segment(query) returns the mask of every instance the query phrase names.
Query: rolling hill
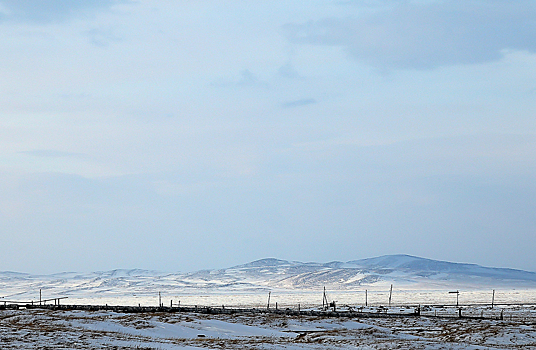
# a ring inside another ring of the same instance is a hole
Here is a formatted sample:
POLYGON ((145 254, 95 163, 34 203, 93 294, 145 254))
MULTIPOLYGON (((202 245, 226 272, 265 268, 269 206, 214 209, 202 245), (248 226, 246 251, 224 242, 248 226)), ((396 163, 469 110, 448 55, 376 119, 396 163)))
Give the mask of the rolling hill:
POLYGON ((37 275, 9 272, 0 272, 0 296, 5 300, 35 300, 40 288, 48 296, 62 295, 72 298, 90 298, 106 296, 120 297, 125 296, 154 295, 156 291, 163 291, 170 295, 218 293, 263 293, 269 290, 292 291, 317 291, 323 287, 333 290, 351 291, 383 289, 390 284, 394 284, 400 289, 413 290, 463 288, 467 289, 502 288, 536 288, 536 273, 514 269, 482 267, 478 265, 440 261, 405 255, 387 255, 378 257, 344 262, 334 262, 324 263, 289 261, 270 258, 263 259, 224 269, 204 270, 188 273, 168 273, 136 269, 128 270, 114 270, 82 274, 74 273, 61 273, 49 275, 37 275))

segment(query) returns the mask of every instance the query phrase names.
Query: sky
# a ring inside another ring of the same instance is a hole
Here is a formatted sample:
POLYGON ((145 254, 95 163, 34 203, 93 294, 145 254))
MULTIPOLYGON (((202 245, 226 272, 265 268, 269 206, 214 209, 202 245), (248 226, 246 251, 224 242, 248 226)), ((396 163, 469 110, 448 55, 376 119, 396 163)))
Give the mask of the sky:
POLYGON ((0 271, 46 273, 137 268, 181 272, 228 267, 267 257, 301 261, 346 261, 388 254, 408 254, 434 259, 535 271, 536 219, 536 2, 532 0, 505 1, 485 0, 312 0, 308 1, 180 0, 0 0, 0 271))

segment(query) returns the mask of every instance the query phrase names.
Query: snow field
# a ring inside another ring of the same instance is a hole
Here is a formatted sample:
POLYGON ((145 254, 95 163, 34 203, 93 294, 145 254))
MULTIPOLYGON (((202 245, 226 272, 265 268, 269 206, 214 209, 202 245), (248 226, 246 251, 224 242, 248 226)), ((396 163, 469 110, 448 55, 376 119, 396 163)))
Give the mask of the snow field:
MULTIPOLYGON (((293 317, 281 315, 213 315, 166 313, 127 314, 106 312, 58 311, 42 310, 1 310, 0 315, 0 348, 6 349, 223 349, 420 349, 536 349, 536 322, 516 320, 483 320, 431 317, 339 319, 315 317, 293 317)), ((519 314, 534 312, 520 307, 519 314)))

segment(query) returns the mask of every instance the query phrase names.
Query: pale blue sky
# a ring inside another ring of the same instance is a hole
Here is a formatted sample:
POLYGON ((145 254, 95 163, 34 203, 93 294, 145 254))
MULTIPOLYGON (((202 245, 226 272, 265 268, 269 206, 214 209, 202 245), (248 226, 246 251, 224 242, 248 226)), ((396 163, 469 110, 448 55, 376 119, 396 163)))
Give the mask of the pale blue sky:
POLYGON ((532 250, 536 244, 536 1, 472 1, 252 1, 0 0, 0 230, 0 270, 33 272, 86 271, 133 267, 173 271, 226 267, 265 257, 307 261, 344 261, 398 252, 430 258, 536 271, 532 250))

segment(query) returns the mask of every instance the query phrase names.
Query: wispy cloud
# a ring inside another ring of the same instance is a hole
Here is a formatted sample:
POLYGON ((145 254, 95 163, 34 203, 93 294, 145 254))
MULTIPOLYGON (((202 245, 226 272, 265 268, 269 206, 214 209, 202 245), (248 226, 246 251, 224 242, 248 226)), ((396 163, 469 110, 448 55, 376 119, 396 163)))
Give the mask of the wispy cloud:
POLYGON ((319 45, 342 46, 354 58, 375 67, 386 69, 427 69, 450 65, 482 63, 500 59, 506 50, 523 50, 536 53, 536 2, 527 0, 513 2, 472 0, 462 2, 454 1, 402 2, 390 8, 382 8, 376 11, 370 11, 358 16, 342 18, 331 18, 299 24, 289 24, 284 27, 288 38, 292 43, 319 45))
POLYGON ((287 63, 278 68, 278 72, 279 76, 290 79, 304 79, 294 67, 291 63, 287 63))
POLYGON ((241 75, 240 79, 237 84, 239 85, 246 86, 255 85, 259 83, 259 79, 249 70, 247 69, 242 71, 240 75, 241 75))
POLYGON ((232 79, 220 79, 213 83, 212 82, 212 86, 219 87, 268 87, 268 83, 262 80, 254 73, 248 69, 244 69, 239 72, 239 77, 235 77, 232 79))
POLYGON ((114 34, 112 28, 104 29, 93 28, 83 33, 89 38, 89 39, 92 44, 99 47, 107 47, 112 43, 116 43, 121 41, 123 39, 114 34))
POLYGON ((0 249, 0 265, 14 270, 55 270, 74 261, 68 256, 39 246, 21 261, 17 249, 36 239, 52 246, 60 241, 65 251, 77 251, 77 262, 86 269, 116 268, 118 263, 149 268, 220 266, 276 254, 304 260, 355 259, 356 245, 373 255, 396 249, 452 259, 472 257, 477 262, 535 268, 530 249, 536 244, 534 207, 536 167, 536 108, 534 101, 536 74, 536 2, 483 0, 322 0, 310 2, 259 1, 247 6, 235 1, 0 0, 0 199, 0 226, 6 242, 0 249), (115 253, 92 259, 104 240, 115 253), (323 237, 329 231, 335 243, 319 249, 316 237, 323 237), (457 245, 454 238, 490 244, 457 245), (496 254, 499 247, 512 254, 496 254), (190 247, 203 245, 202 251, 190 247))
POLYGON ((304 106, 317 103, 316 99, 312 98, 307 98, 309 99, 301 99, 292 101, 288 101, 282 104, 282 107, 285 108, 292 108, 297 107, 304 106))
POLYGON ((33 151, 29 151, 19 152, 21 153, 37 157, 52 158, 67 158, 65 157, 74 158, 87 158, 87 155, 82 153, 77 153, 69 152, 54 150, 31 150, 33 151))
POLYGON ((78 0, 74 1, 70 0, 41 0, 37 1, 31 0, 0 0, 0 20, 9 20, 42 23, 58 22, 66 20, 73 16, 86 15, 93 12, 110 9, 115 4, 128 2, 125 0, 78 0))

